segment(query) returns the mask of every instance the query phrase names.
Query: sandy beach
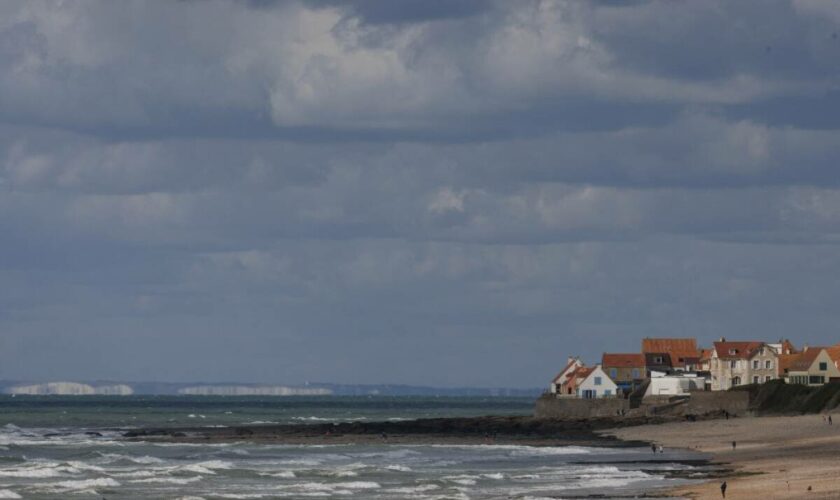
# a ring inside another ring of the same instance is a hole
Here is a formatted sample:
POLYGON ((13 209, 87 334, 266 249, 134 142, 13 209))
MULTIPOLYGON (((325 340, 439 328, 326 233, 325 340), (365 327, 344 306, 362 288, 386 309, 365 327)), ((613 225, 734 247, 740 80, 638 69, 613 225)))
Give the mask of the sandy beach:
MULTIPOLYGON (((725 478, 728 484, 726 499, 840 499, 840 415, 834 415, 834 425, 826 424, 823 414, 785 417, 753 417, 695 422, 679 422, 602 431, 603 434, 625 439, 652 441, 665 447, 687 448, 712 454, 714 460, 733 469, 731 477, 725 478), (737 448, 731 447, 734 440, 737 448)), ((673 495, 699 499, 719 499, 721 479, 680 488, 667 492, 673 495)))

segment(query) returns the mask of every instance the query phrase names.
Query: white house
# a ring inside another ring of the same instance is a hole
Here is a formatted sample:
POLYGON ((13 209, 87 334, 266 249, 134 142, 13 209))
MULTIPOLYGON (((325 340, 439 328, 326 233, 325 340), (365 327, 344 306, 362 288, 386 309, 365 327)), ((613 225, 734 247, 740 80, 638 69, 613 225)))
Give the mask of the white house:
POLYGON ((705 378, 694 373, 682 372, 674 374, 667 374, 660 372, 651 372, 650 382, 644 396, 669 395, 686 395, 693 391, 700 391, 705 390, 705 378))
POLYGON ((601 364, 595 366, 584 380, 578 385, 576 394, 579 398, 590 399, 608 397, 615 397, 617 393, 618 387, 603 370, 601 364))
MULTIPOLYGON (((552 394, 562 395, 566 395, 563 388, 567 386, 573 389, 573 384, 569 384, 569 380, 570 376, 575 370, 584 366, 582 362, 576 357, 569 357, 565 366, 553 379, 550 385, 550 390, 552 394)), ((569 394, 570 398, 575 395, 569 394)))

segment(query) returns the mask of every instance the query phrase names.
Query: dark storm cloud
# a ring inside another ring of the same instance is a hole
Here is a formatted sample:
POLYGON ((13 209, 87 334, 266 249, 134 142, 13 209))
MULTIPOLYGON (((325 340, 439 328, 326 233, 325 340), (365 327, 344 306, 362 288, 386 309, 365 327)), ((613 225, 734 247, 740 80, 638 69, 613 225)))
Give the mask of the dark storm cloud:
POLYGON ((695 335, 704 342, 717 337, 796 337, 812 343, 835 343, 840 205, 837 170, 840 146, 835 103, 840 85, 839 11, 820 1, 724 2, 350 2, 306 1, 0 3, 0 378, 123 378, 127 379, 391 382, 451 385, 541 385, 567 354, 600 355, 601 345, 632 351, 642 335, 695 335), (570 351, 570 339, 592 339, 570 351))

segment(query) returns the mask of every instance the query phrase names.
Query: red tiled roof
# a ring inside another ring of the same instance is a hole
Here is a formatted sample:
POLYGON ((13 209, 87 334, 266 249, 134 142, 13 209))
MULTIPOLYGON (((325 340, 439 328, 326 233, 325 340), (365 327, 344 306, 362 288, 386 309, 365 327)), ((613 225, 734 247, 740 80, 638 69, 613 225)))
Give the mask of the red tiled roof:
POLYGON ((714 342, 714 350, 716 351, 718 358, 725 359, 748 359, 752 357, 758 349, 764 345, 764 343, 759 341, 727 341, 723 342, 714 342))
POLYGON ((712 349, 700 349, 699 352, 699 359, 701 362, 707 360, 711 359, 712 349))
POLYGON ((697 344, 695 338, 644 338, 642 341, 642 353, 666 353, 670 354, 674 363, 678 362, 679 358, 688 358, 692 357, 696 358, 698 354, 697 344))
POLYGON ((602 364, 604 367, 627 368, 644 368, 646 365, 644 355, 635 353, 604 353, 602 356, 602 364))

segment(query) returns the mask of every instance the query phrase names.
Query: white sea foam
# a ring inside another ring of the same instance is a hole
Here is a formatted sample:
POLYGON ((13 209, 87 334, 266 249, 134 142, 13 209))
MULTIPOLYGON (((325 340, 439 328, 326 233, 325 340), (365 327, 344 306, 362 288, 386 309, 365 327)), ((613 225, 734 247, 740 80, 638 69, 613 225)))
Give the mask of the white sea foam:
POLYGON ((0 469, 0 477, 15 478, 46 478, 59 477, 63 475, 57 463, 35 463, 17 467, 0 469))
POLYGON ((20 499, 23 497, 22 496, 15 492, 11 490, 7 489, 0 489, 0 499, 20 499))
POLYGON ((383 468, 386 469, 384 470, 399 472, 411 472, 412 470, 411 468, 406 466, 400 465, 389 465, 383 468))
POLYGON ((260 473, 260 475, 264 476, 280 478, 296 478, 297 476, 294 471, 289 470, 283 471, 275 473, 260 473))
POLYGON ((402 494, 415 495, 413 494, 423 493, 440 489, 440 486, 433 484, 425 484, 416 486, 393 488, 388 490, 389 493, 402 494))
POLYGON ((355 481, 353 482, 347 482, 337 483, 330 485, 333 487, 348 489, 377 489, 382 487, 379 483, 371 481, 355 481))
POLYGON ((195 476, 191 477, 180 478, 174 477, 155 477, 144 479, 140 479, 129 481, 132 483, 147 483, 168 484, 172 484, 183 485, 192 483, 197 482, 202 480, 202 476, 195 476))
POLYGON ((111 478, 94 478, 96 479, 74 480, 70 480, 51 483, 45 485, 53 488, 57 488, 63 490, 85 490, 93 488, 110 487, 118 487, 122 484, 111 478))
POLYGON ((141 456, 137 456, 109 453, 99 454, 104 458, 108 459, 108 462, 123 461, 128 461, 139 464, 155 464, 162 463, 165 461, 160 458, 146 455, 141 456))
POLYGON ((123 478, 140 478, 153 477, 158 475, 158 471, 150 470, 136 470, 138 471, 124 472, 111 472, 109 475, 116 477, 123 478))

